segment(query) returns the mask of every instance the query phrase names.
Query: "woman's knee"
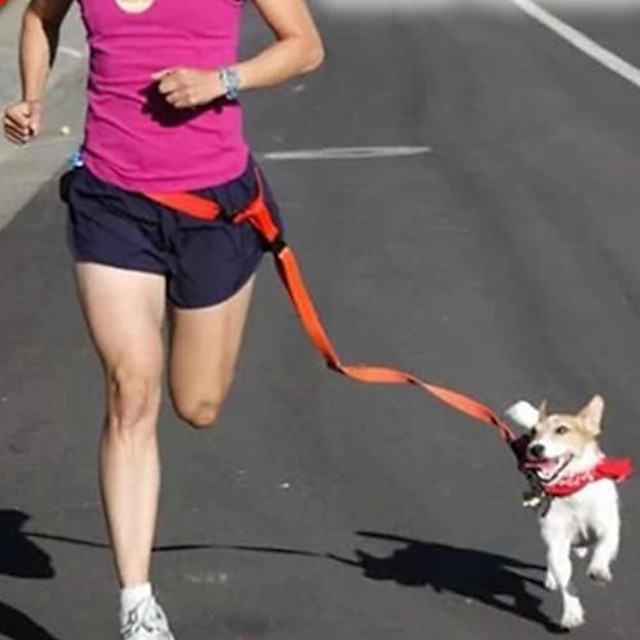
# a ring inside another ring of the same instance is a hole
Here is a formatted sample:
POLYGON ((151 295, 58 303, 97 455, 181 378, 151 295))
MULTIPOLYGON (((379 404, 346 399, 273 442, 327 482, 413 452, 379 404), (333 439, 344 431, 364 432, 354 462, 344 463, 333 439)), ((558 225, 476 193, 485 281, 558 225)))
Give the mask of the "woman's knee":
POLYGON ((154 422, 158 412, 160 389, 160 377, 158 373, 146 370, 142 367, 127 365, 121 365, 113 368, 108 374, 108 427, 122 433, 128 433, 134 430, 140 430, 146 425, 154 422))
POLYGON ((217 422, 220 416, 224 402, 223 397, 218 397, 201 398, 191 399, 187 401, 174 399, 174 407, 179 417, 192 427, 196 429, 208 429, 213 427, 217 422))

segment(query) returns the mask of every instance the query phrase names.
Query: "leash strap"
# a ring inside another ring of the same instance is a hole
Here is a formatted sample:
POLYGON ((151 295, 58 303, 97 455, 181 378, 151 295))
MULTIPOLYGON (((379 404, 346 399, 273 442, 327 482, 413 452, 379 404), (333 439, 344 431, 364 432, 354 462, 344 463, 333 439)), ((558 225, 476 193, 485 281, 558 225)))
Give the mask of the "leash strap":
POLYGON ((237 224, 248 222, 255 228, 267 244, 274 257, 278 273, 307 335, 330 369, 356 381, 372 384, 409 384, 420 388, 450 407, 485 424, 495 427, 504 441, 508 444, 517 456, 517 438, 507 424, 488 406, 471 397, 447 388, 426 382, 412 374, 388 367, 344 364, 325 330, 304 280, 295 254, 285 241, 269 210, 265 200, 261 174, 256 171, 258 189, 256 197, 244 210, 233 215, 228 215, 219 204, 193 193, 144 193, 147 198, 184 214, 201 219, 214 220, 221 217, 237 224))

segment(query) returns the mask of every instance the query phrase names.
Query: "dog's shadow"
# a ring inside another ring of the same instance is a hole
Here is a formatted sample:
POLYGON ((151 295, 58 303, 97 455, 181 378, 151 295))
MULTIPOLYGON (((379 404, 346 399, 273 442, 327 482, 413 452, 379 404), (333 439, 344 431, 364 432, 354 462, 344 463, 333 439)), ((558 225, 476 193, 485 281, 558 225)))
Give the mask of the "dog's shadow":
MULTIPOLYGON (((190 552, 200 550, 229 551, 296 556, 326 560, 357 568, 366 579, 394 582, 405 587, 430 587, 438 593, 451 593, 541 625, 551 632, 558 633, 564 631, 541 610, 542 598, 534 592, 543 590, 542 581, 525 573, 532 571, 539 575, 544 567, 497 554, 434 542, 426 542, 396 535, 365 531, 355 532, 364 541, 370 540, 402 545, 389 555, 381 557, 356 548, 353 557, 345 557, 332 553, 268 546, 214 544, 210 543, 167 545, 154 546, 155 553, 190 552)), ((32 555, 35 549, 21 546, 30 539, 40 539, 106 550, 108 545, 101 542, 35 532, 20 532, 12 547, 22 548, 23 560, 12 565, 14 569, 5 572, 11 573, 18 567, 32 567, 32 571, 47 571, 43 558, 32 555)), ((54 640, 46 632, 16 635, 16 621, 8 634, 0 622, 0 636, 3 632, 11 638, 23 640, 54 640)), ((7 512, 0 511, 0 541, 2 541, 2 514, 7 512)), ((0 603, 0 620, 4 620, 4 612, 0 603)))
MULTIPOLYGON (((14 509, 0 511, 0 574, 23 579, 50 579, 54 577, 55 573, 50 556, 31 540, 22 529, 29 519, 29 515, 14 509)), ((25 614, 6 603, 0 601, 0 636, 16 640, 57 640, 49 632, 25 614)))
POLYGON ((425 542, 394 535, 362 531, 356 534, 364 539, 401 543, 402 547, 393 551, 390 556, 380 557, 359 549, 355 550, 355 559, 329 554, 330 558, 341 563, 361 569, 365 577, 372 580, 391 581, 403 586, 414 587, 430 587, 438 593, 449 592, 537 623, 554 632, 562 631, 540 608, 543 599, 529 591, 530 587, 542 589, 543 583, 522 573, 531 570, 540 571, 544 568, 501 555, 472 549, 460 548, 434 542, 425 542))

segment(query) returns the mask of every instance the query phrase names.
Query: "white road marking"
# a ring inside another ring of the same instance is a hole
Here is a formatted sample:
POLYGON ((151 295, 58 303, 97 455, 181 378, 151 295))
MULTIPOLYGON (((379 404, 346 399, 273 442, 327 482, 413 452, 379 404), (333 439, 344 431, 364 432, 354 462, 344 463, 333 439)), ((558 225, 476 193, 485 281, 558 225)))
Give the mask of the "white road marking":
POLYGON ((262 155, 266 160, 284 161, 315 160, 330 160, 363 159, 410 156, 425 154, 431 151, 431 147, 399 146, 375 146, 371 147, 345 147, 269 152, 262 155))
POLYGON ((595 60, 608 69, 640 88, 640 69, 631 64, 554 15, 531 0, 509 0, 530 16, 565 40, 588 56, 595 60))
MULTIPOLYGON (((372 15, 383 13, 409 12, 414 14, 420 12, 444 12, 459 9, 469 9, 477 11, 505 11, 504 0, 316 0, 317 4, 324 9, 345 13, 363 13, 372 15)), ((638 0, 556 0, 557 4, 562 4, 563 9, 579 9, 584 12, 611 14, 620 11, 638 9, 638 0)))
MULTIPOLYGON (((561 5, 563 9, 572 10, 579 9, 581 12, 613 14, 618 10, 627 11, 639 8, 637 0, 607 0, 605 3, 600 0, 561 0, 561 5)), ((555 3, 560 4, 558 0, 555 3)))
POLYGON ((68 46, 59 46, 58 49, 59 52, 73 58, 80 59, 85 58, 86 54, 82 51, 68 46))

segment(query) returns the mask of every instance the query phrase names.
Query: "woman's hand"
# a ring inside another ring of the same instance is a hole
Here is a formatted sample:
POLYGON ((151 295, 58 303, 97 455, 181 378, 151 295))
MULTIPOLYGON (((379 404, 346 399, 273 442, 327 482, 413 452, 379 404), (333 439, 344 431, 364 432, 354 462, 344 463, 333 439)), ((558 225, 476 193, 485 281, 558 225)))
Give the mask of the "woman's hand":
POLYGON ((27 143, 37 136, 40 130, 42 108, 40 101, 22 101, 7 107, 4 113, 3 124, 3 129, 5 137, 11 142, 15 144, 23 145, 27 143))
POLYGON ((178 109, 191 109, 207 105, 226 94, 216 70, 202 70, 177 67, 156 72, 152 77, 157 83, 158 92, 164 96, 167 103, 178 109))

